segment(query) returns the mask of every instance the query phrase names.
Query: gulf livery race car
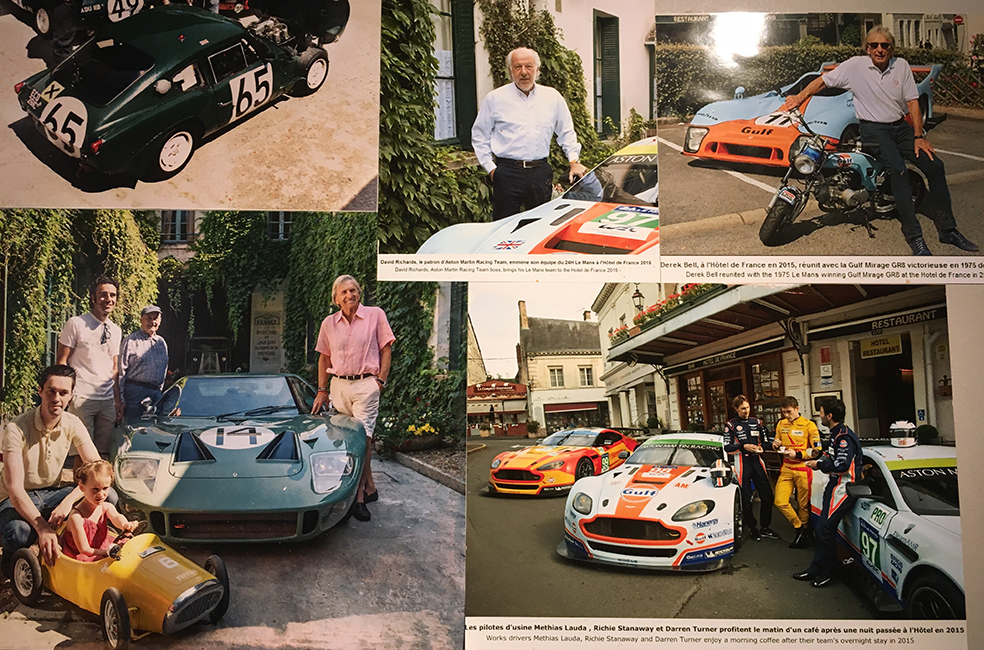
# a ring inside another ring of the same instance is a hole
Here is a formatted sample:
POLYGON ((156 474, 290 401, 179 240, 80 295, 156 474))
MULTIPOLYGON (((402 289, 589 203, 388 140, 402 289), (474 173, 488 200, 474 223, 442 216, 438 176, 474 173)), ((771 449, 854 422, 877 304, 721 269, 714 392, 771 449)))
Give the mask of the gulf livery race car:
MULTIPOLYGON (((960 514, 955 447, 916 444, 913 438, 892 439, 892 445, 863 447, 862 480, 847 486, 848 495, 859 497, 838 528, 838 540, 855 567, 863 567, 865 575, 912 619, 964 619, 966 615, 963 575, 960 514)), ((827 475, 814 471, 812 509, 815 516, 819 514, 827 475)))
MULTIPOLYGON (((146 4, 143 0, 81 0, 79 12, 83 25, 94 28, 98 23, 106 21, 117 22, 139 12, 145 8, 146 4)), ((34 15, 35 29, 42 35, 47 35, 52 32, 52 22, 51 9, 54 3, 50 0, 11 0, 14 4, 34 15)))
MULTIPOLYGON (((35 547, 20 549, 13 554, 11 583, 19 600, 29 607, 37 607, 43 591, 47 590, 85 610, 100 616, 104 638, 112 650, 125 650, 132 641, 150 633, 173 634, 201 622, 215 623, 225 614, 230 603, 230 591, 228 573, 220 557, 212 554, 201 568, 166 545, 155 534, 143 533, 110 550, 112 556, 86 563, 60 553, 52 567, 41 564, 35 547)), ((116 537, 119 543, 129 533, 116 537)))
POLYGON ((704 433, 679 433, 655 436, 640 445, 620 469, 601 476, 584 478, 576 482, 568 496, 565 513, 565 535, 556 552, 565 558, 641 568, 692 571, 705 571, 720 568, 734 554, 742 539, 743 525, 740 489, 727 462, 723 435, 704 433))
POLYGON ((580 478, 601 474, 621 465, 637 445, 636 441, 611 429, 595 429, 563 430, 550 435, 537 445, 496 455, 491 464, 488 486, 489 493, 532 495, 544 495, 564 493, 580 478))
MULTIPOLYGON (((798 93, 824 72, 833 69, 837 63, 823 63, 819 71, 805 74, 794 83, 760 95, 744 97, 744 87, 736 88, 735 99, 708 104, 697 112, 687 129, 683 149, 684 155, 733 163, 748 163, 785 168, 789 166, 788 153, 793 143, 802 134, 799 126, 788 114, 779 111, 787 96, 798 93)), ((806 122, 816 133, 832 139, 831 148, 858 138, 858 123, 853 104, 853 93, 844 89, 826 88, 804 102, 800 109, 806 122)), ((932 84, 942 69, 941 65, 911 67, 917 78, 923 77, 917 85, 921 112, 928 128, 945 119, 934 117, 932 84)))
MULTIPOLYGON (((328 75, 328 54, 320 43, 333 40, 339 27, 331 22, 296 26, 269 15, 261 20, 252 15, 241 22, 182 4, 172 4, 143 12, 97 31, 93 38, 56 67, 38 73, 14 86, 21 107, 49 141, 65 154, 79 160, 84 167, 108 174, 131 172, 150 180, 163 180, 181 172, 204 139, 271 105, 284 94, 305 95, 319 90, 328 75)), ((332 5, 337 0, 317 0, 332 5)))
POLYGON ((489 253, 517 255, 554 253, 615 254, 658 254, 659 232, 657 156, 657 138, 649 138, 634 143, 620 150, 586 175, 561 196, 536 208, 490 223, 456 224, 433 234, 416 253, 470 254, 489 253))
POLYGON ((110 455, 115 468, 120 511, 130 517, 149 521, 152 531, 168 542, 257 541, 298 541, 315 537, 346 519, 356 491, 366 449, 365 428, 352 417, 336 414, 329 417, 310 415, 316 392, 297 376, 232 374, 184 376, 165 392, 153 413, 114 429, 110 455))

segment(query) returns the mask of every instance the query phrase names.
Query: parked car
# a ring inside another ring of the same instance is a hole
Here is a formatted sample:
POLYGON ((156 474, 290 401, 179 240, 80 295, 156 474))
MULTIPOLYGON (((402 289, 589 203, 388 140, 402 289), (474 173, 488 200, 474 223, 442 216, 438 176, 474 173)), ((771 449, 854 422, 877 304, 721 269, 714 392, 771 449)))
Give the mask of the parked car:
MULTIPOLYGON (((316 92, 324 83, 329 69, 328 55, 317 34, 331 35, 337 25, 310 25, 296 30, 275 16, 238 21, 181 3, 142 12, 127 20, 98 29, 93 38, 56 67, 43 71, 14 86, 21 106, 42 133, 65 154, 78 159, 83 166, 108 174, 134 172, 149 180, 164 180, 182 171, 204 139, 235 124, 287 94, 302 95, 316 92)), ((333 5, 336 0, 319 0, 333 5)))
POLYGON ((721 568, 735 553, 742 541, 743 526, 740 488, 728 463, 722 435, 707 433, 675 433, 655 436, 641 444, 620 468, 607 474, 578 480, 569 492, 564 517, 565 535, 556 550, 564 558, 640 568, 690 571, 706 571, 721 568))
POLYGON ((561 430, 550 435, 537 445, 503 453, 496 456, 491 463, 488 485, 489 493, 524 495, 555 495, 567 492, 577 479, 603 473, 621 465, 637 445, 636 441, 612 429, 579 429, 561 430))
POLYGON ((535 208, 495 222, 458 224, 446 228, 431 236, 418 250, 419 254, 435 253, 458 254, 494 253, 515 255, 557 253, 614 254, 654 254, 658 253, 659 233, 657 151, 656 138, 648 138, 624 147, 586 175, 558 198, 535 208))
MULTIPOLYGON (((45 589, 85 610, 100 616, 104 638, 113 650, 127 649, 131 640, 149 633, 173 634, 200 622, 216 622, 225 614, 230 602, 229 579, 224 563, 216 554, 206 560, 204 568, 198 566, 162 542, 156 534, 142 533, 112 550, 113 556, 86 563, 60 553, 51 567, 40 563, 36 547, 20 549, 13 554, 11 582, 18 600, 31 607, 36 607, 45 589)), ((124 534, 117 537, 117 542, 123 542, 124 534)))
MULTIPOLYGON (((818 71, 806 73, 793 83, 759 95, 745 97, 743 86, 736 89, 734 99, 709 103, 696 113, 687 129, 683 150, 685 155, 731 163, 748 163, 785 168, 789 167, 789 149, 802 133, 796 120, 788 114, 779 111, 787 96, 799 93, 822 73, 833 69, 838 64, 827 61, 818 71)), ((853 104, 853 93, 845 89, 826 88, 805 102, 800 108, 806 123, 815 132, 830 139, 832 149, 858 139, 858 123, 853 104)), ((939 76, 942 65, 912 66, 913 73, 922 78, 917 85, 921 111, 924 119, 930 126, 946 118, 934 115, 932 83, 939 76)))
POLYGON ((168 542, 243 541, 296 541, 314 538, 346 518, 355 495, 367 444, 365 430, 355 419, 344 415, 310 416, 315 390, 295 375, 219 374, 184 376, 165 392, 154 412, 115 429, 110 454, 115 467, 120 510, 132 518, 148 520, 153 531, 168 542))
MULTIPOLYGON (((966 615, 956 454, 955 447, 915 444, 915 438, 893 439, 893 444, 863 447, 862 480, 848 486, 848 495, 859 497, 838 528, 838 539, 846 556, 854 560, 845 571, 863 572, 863 576, 899 605, 910 619, 964 619, 966 615)), ((811 499, 814 513, 819 513, 828 476, 815 472, 811 499)))
MULTIPOLYGON (((80 15, 83 26, 93 28, 105 22, 118 22, 143 10, 146 4, 143 0, 80 0, 80 15)), ((42 35, 46 36, 52 33, 52 18, 51 14, 52 0, 11 0, 14 4, 27 11, 33 15, 36 30, 42 35)))

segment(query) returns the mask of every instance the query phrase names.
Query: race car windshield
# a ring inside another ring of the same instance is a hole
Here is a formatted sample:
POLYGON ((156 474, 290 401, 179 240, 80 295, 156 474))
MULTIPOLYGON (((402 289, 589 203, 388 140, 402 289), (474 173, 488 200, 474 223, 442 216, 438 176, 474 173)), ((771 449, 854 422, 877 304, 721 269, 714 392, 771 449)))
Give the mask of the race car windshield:
POLYGON ((657 153, 650 154, 629 154, 612 156, 601 165, 584 176, 563 195, 565 199, 587 201, 615 203, 655 207, 658 203, 657 153))
POLYGON ((626 462, 641 465, 664 465, 710 467, 714 465, 715 461, 722 458, 722 447, 708 444, 692 443, 681 443, 677 444, 667 444, 645 445, 636 449, 626 462))
POLYGON ((93 39, 57 67, 52 74, 52 79, 62 85, 69 93, 90 105, 98 107, 105 107, 154 66, 154 59, 144 52, 130 45, 110 39, 100 41, 93 39))
POLYGON ((960 516, 956 467, 924 467, 895 470, 891 472, 905 502, 914 513, 922 515, 960 516))
POLYGON ((542 441, 541 445, 548 446, 593 446, 595 440, 597 436, 593 433, 583 433, 579 432, 563 431, 551 435, 542 441))
POLYGON ((227 414, 245 414, 255 410, 255 416, 272 415, 282 416, 302 412, 286 377, 258 377, 191 376, 177 383, 163 395, 158 411, 162 415, 176 417, 215 417, 227 414))

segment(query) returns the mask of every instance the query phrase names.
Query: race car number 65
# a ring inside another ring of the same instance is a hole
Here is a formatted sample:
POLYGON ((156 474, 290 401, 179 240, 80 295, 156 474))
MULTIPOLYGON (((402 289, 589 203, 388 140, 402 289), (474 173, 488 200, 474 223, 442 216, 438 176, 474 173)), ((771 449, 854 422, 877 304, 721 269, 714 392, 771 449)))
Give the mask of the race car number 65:
POLYGON ((231 85, 233 96, 233 120, 237 119, 262 104, 270 98, 272 93, 273 74, 271 65, 267 63, 262 67, 249 71, 232 80, 231 85))
POLYGON ((86 131, 87 113, 85 106, 81 101, 73 97, 58 97, 47 105, 41 115, 41 122, 45 127, 45 131, 49 139, 54 143, 60 145, 67 151, 74 154, 83 143, 86 131))
POLYGON ((141 11, 143 7, 143 0, 110 0, 107 4, 107 9, 110 21, 117 22, 141 11))

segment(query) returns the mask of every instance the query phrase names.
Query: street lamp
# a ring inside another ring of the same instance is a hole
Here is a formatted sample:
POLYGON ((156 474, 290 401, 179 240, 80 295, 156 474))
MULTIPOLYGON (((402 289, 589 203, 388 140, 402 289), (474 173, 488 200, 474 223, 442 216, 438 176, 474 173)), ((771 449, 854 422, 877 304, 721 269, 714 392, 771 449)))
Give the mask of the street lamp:
POLYGON ((644 307, 644 296, 641 292, 639 288, 639 284, 635 282, 635 290, 631 297, 637 312, 641 312, 644 307))

